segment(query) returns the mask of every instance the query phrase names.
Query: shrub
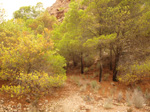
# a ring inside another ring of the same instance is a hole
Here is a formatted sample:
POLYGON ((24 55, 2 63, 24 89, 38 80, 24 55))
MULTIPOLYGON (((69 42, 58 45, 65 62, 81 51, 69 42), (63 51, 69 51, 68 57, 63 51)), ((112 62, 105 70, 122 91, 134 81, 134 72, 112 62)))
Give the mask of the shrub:
POLYGON ((104 75, 104 81, 107 81, 110 75, 109 73, 105 74, 104 75))
POLYGON ((81 92, 86 91, 87 85, 83 85, 80 89, 80 91, 83 91, 81 92))
POLYGON ((132 112, 133 110, 134 109, 131 108, 127 109, 127 112, 132 112))
POLYGON ((91 81, 90 85, 92 89, 96 92, 98 91, 96 90, 98 90, 102 87, 96 82, 98 81, 91 81))
POLYGON ((145 101, 143 96, 142 92, 141 92, 136 89, 135 89, 132 96, 132 101, 136 108, 142 108, 145 101))
POLYGON ((119 92, 117 97, 117 101, 120 102, 123 98, 123 93, 121 92, 119 92))
POLYGON ((146 102, 149 106, 150 104, 150 94, 148 90, 148 88, 145 92, 144 96, 146 100, 146 102))
POLYGON ((84 68, 84 73, 87 73, 89 70, 89 68, 87 67, 84 68))
POLYGON ((92 78, 96 78, 97 77, 99 73, 98 72, 94 72, 93 76, 92 77, 92 78))
POLYGON ((93 65, 94 61, 94 57, 91 55, 89 55, 85 57, 84 60, 84 65, 85 67, 89 67, 93 65))
POLYGON ((63 67, 66 66, 64 58, 58 54, 56 50, 53 50, 53 44, 52 40, 48 39, 41 35, 35 36, 31 35, 27 35, 29 36, 14 38, 13 42, 14 41, 17 41, 14 43, 10 41, 7 44, 9 45, 5 45, 6 43, 3 44, 0 44, 0 54, 1 52, 0 59, 1 64, 0 67, 1 67, 0 76, 3 79, 7 80, 12 80, 23 71, 25 73, 30 73, 35 71, 43 71, 47 73, 56 74, 66 73, 63 67))
POLYGON ((51 87, 60 87, 64 83, 66 79, 66 75, 64 74, 62 74, 50 76, 46 73, 42 72, 43 73, 38 72, 34 72, 34 73, 27 74, 23 73, 20 73, 20 75, 16 77, 16 82, 19 82, 14 84, 10 86, 6 85, 5 87, 4 84, 0 90, 1 92, 9 94, 12 97, 16 97, 20 98, 25 95, 27 95, 27 94, 32 96, 36 99, 43 95, 48 94, 49 91, 51 87))
POLYGON ((128 106, 131 106, 132 104, 131 94, 128 92, 130 91, 126 91, 126 101, 128 106))
POLYGON ((72 76, 71 79, 76 85, 81 86, 80 77, 76 76, 72 76))
POLYGON ((112 107, 112 103, 113 99, 114 98, 110 97, 108 98, 107 98, 103 106, 105 109, 111 109, 112 107))

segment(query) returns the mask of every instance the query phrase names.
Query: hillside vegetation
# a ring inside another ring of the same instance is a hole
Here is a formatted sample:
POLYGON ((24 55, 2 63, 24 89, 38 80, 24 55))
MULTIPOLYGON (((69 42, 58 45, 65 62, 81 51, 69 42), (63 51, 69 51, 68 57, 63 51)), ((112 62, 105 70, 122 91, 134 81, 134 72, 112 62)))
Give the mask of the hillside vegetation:
MULTIPOLYGON (((0 75, 0 79, 5 82, 0 89, 1 93, 11 98, 21 99, 30 97, 33 103, 32 106, 38 107, 38 103, 41 97, 51 93, 52 88, 59 89, 63 88, 67 79, 66 72, 70 72, 72 69, 72 74, 74 74, 73 70, 79 70, 80 77, 72 77, 72 82, 81 87, 80 81, 81 77, 85 79, 98 77, 98 81, 93 81, 89 84, 84 84, 94 89, 92 91, 101 89, 97 84, 108 80, 121 83, 132 87, 141 82, 143 82, 150 77, 150 4, 150 0, 71 0, 67 12, 64 7, 60 7, 58 11, 62 13, 65 9, 65 13, 60 21, 59 17, 55 18, 54 14, 50 15, 48 11, 43 8, 42 3, 39 3, 35 6, 25 6, 14 12, 14 18, 7 21, 4 20, 5 13, 4 9, 0 9, 0 75), (90 74, 91 72, 95 75, 84 75, 86 74, 90 74)), ((141 102, 143 97, 139 91, 133 90, 134 96, 141 96, 141 102)), ((141 108, 143 106, 136 104, 138 101, 133 100, 136 102, 133 102, 137 108, 141 108)), ((119 92, 118 100, 122 99, 123 95, 119 92)), ((147 98, 149 101, 149 92, 147 89, 147 98)), ((83 86, 82 89, 87 88, 83 86)), ((70 75, 68 79, 71 79, 70 75)))

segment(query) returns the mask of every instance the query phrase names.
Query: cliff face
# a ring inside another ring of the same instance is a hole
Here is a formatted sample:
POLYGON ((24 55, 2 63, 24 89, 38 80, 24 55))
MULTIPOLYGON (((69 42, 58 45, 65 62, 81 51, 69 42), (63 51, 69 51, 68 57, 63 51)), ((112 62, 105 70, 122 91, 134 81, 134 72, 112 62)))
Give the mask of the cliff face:
POLYGON ((64 18, 64 13, 66 13, 68 11, 70 0, 56 0, 56 1, 52 6, 47 8, 47 9, 50 14, 50 15, 54 15, 58 20, 58 21, 62 21, 64 18))

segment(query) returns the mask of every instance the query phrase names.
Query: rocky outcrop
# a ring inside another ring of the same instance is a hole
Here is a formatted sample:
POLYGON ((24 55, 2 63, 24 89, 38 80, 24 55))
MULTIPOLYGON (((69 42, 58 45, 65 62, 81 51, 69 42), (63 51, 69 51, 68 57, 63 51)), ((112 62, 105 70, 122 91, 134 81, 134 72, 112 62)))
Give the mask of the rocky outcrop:
POLYGON ((70 0, 56 0, 56 1, 52 6, 47 8, 47 9, 50 14, 50 15, 54 15, 58 20, 59 21, 61 22, 64 18, 64 14, 68 11, 70 0))

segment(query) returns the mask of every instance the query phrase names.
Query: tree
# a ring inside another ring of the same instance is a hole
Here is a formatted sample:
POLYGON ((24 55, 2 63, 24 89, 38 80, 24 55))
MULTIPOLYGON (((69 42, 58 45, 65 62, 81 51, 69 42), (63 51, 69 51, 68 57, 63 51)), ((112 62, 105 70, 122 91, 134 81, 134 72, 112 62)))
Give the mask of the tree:
POLYGON ((83 68, 84 67, 83 62, 85 54, 88 52, 88 49, 84 46, 83 45, 84 42, 86 42, 87 38, 85 35, 84 28, 86 27, 86 23, 84 23, 84 19, 86 15, 82 9, 80 9, 79 4, 75 2, 71 2, 69 11, 66 13, 64 21, 53 31, 53 39, 55 43, 56 41, 56 45, 59 50, 60 54, 64 56, 68 62, 72 60, 75 67, 79 62, 81 65, 81 73, 83 74, 84 71, 83 68), (80 61, 80 62, 78 61, 79 59, 80 61))
POLYGON ((43 11, 44 13, 43 4, 40 2, 35 5, 37 6, 26 6, 20 7, 20 9, 14 12, 13 15, 15 19, 20 18, 26 20, 31 18, 34 19, 39 16, 43 11))
MULTIPOLYGON (((128 49, 133 47, 132 44, 136 42, 137 42, 134 37, 136 36, 136 38, 139 30, 141 35, 141 31, 145 31, 147 30, 143 28, 145 27, 141 27, 142 23, 148 23, 140 20, 144 19, 143 18, 143 14, 144 15, 149 12, 147 1, 131 0, 130 1, 126 0, 127 1, 121 0, 117 0, 113 1, 109 0, 101 0, 103 1, 95 0, 83 0, 84 7, 86 7, 87 13, 92 17, 89 17, 91 23, 95 23, 91 25, 89 22, 89 27, 87 27, 87 31, 88 30, 97 38, 101 36, 102 35, 116 34, 116 38, 110 43, 109 42, 107 43, 102 44, 102 40, 101 40, 100 49, 103 48, 111 49, 110 50, 111 58, 112 56, 112 48, 114 53, 115 58, 113 74, 113 81, 117 81, 118 67, 120 66, 124 59, 129 62, 126 58, 128 58, 128 57, 129 52, 131 56, 131 51, 131 50, 128 49), (131 46, 129 46, 127 47, 129 41, 131 46), (108 44, 112 47, 107 48, 108 44), (102 45, 104 45, 104 47, 101 46, 102 45)), ((135 53, 135 50, 132 50, 132 53, 136 54, 135 53)))
POLYGON ((0 8, 0 22, 1 24, 4 20, 5 14, 5 10, 2 8, 0 8))

